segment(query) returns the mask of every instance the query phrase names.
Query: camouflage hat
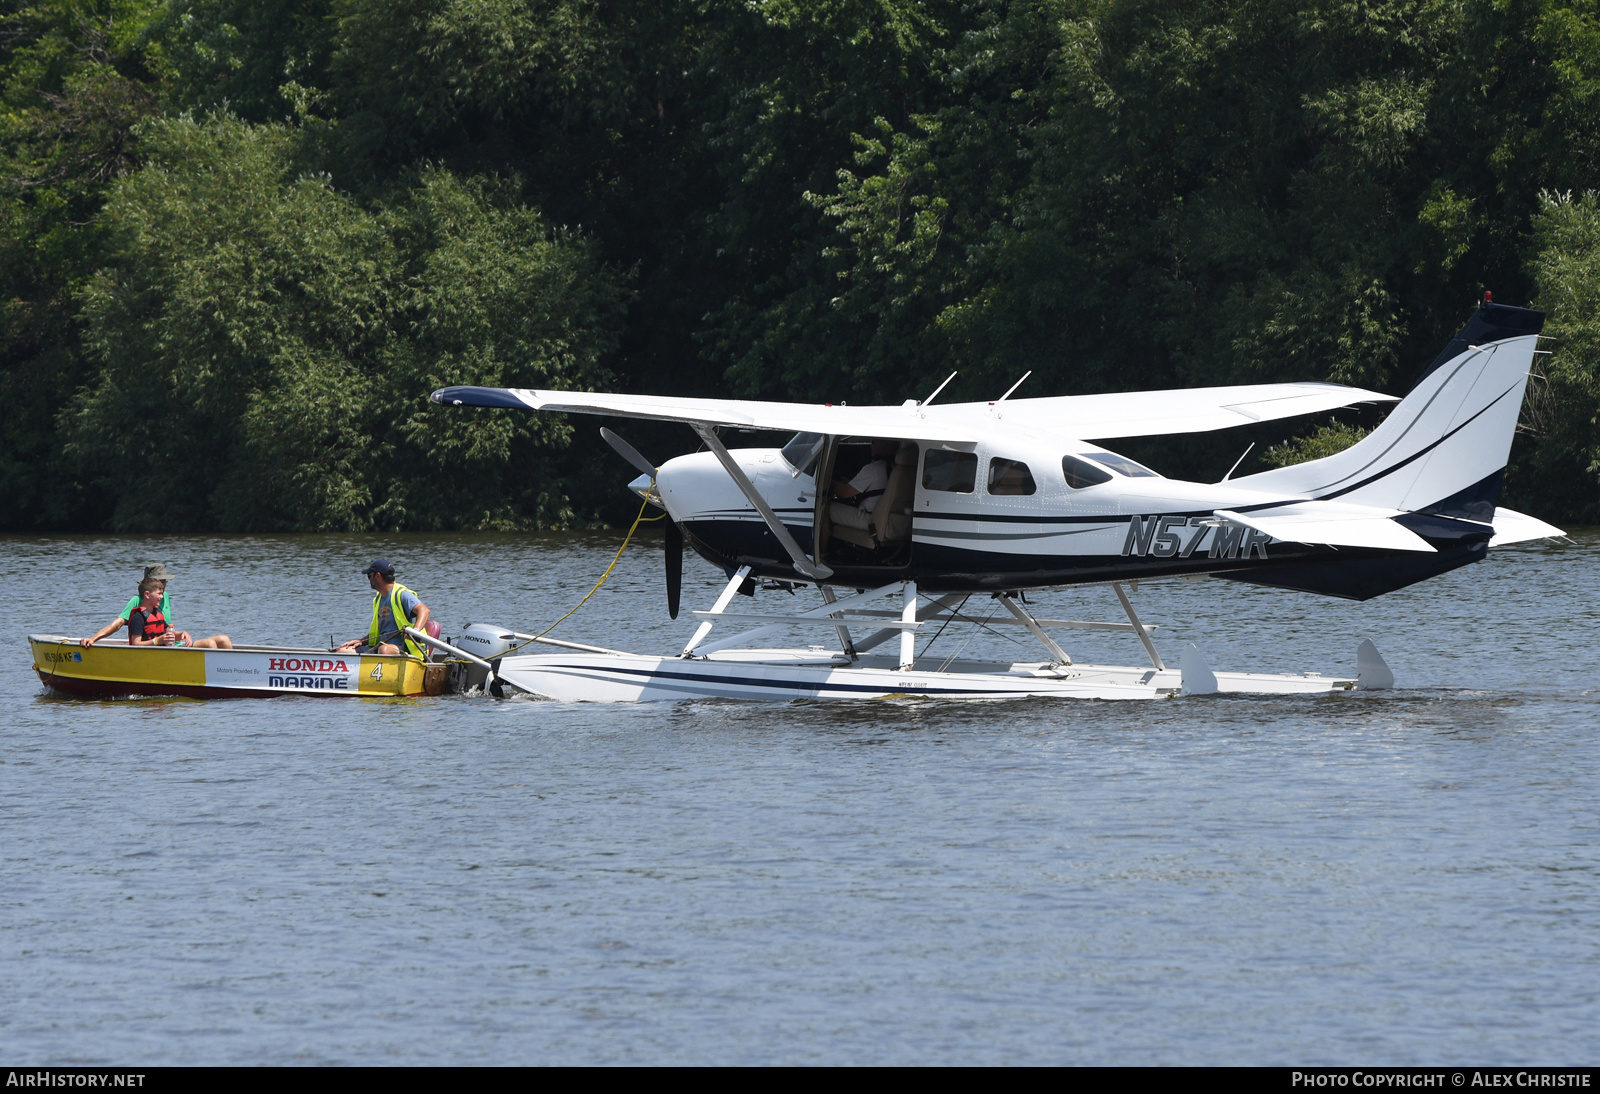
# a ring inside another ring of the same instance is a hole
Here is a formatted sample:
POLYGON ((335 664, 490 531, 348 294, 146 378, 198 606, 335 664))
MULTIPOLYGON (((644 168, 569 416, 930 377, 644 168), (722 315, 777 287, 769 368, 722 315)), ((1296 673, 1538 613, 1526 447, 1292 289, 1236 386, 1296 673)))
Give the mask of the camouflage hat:
POLYGON ((155 563, 145 567, 142 580, 149 580, 168 581, 175 577, 166 567, 164 563, 155 563))

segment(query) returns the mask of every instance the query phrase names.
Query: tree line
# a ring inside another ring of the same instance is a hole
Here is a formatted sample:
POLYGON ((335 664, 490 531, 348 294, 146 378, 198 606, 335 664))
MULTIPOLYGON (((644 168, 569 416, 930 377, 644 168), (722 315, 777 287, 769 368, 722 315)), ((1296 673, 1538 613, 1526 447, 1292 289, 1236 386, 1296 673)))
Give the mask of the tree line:
MULTIPOLYGON (((628 503, 617 464, 573 424, 537 415, 433 409, 424 397, 443 384, 593 388, 819 401, 903 401, 959 372, 943 399, 992 398, 1031 369, 1023 396, 1315 378, 1403 393, 1489 288, 1499 301, 1547 309, 1549 341, 1525 409, 1504 501, 1554 520, 1600 522, 1600 10, 1593 0, 51 0, 0 0, 0 529, 39 530, 251 531, 541 528, 619 519, 628 503)), ((1349 415, 1262 432, 1258 460, 1281 462, 1335 450, 1371 423, 1349 415)), ((1187 477, 1218 456, 1190 441, 1144 442, 1138 454, 1187 477)), ((642 430, 664 457, 683 437, 642 430)))

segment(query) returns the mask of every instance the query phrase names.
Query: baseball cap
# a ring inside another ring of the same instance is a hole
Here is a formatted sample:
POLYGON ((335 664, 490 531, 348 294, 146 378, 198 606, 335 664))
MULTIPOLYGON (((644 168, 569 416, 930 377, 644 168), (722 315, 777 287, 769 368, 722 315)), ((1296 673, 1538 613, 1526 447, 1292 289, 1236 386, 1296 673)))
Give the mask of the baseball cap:
POLYGON ((386 558, 379 557, 373 560, 362 572, 368 575, 376 573, 388 578, 394 575, 394 564, 386 558))

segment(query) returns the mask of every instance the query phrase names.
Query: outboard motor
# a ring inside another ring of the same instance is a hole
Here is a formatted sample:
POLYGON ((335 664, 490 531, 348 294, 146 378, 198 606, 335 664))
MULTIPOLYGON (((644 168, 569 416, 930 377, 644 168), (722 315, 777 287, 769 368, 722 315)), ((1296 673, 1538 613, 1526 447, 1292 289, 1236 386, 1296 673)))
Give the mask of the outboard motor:
MULTIPOLYGON (((469 624, 458 638, 453 641, 453 645, 486 661, 493 662, 519 641, 514 634, 497 625, 489 624, 469 624)), ((473 663, 456 661, 452 666, 451 689, 458 692, 473 688, 482 689, 487 681, 487 671, 481 666, 473 663)))
POLYGON ((497 625, 489 624, 469 624, 453 644, 465 651, 487 660, 491 660, 502 655, 518 641, 514 634, 497 625))

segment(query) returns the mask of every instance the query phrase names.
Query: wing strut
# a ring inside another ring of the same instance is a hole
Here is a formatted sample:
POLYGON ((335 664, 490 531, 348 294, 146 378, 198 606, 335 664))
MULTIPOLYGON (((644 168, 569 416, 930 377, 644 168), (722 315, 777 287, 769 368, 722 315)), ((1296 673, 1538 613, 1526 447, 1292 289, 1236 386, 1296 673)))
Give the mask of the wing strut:
POLYGON ((792 559, 794 570, 819 582, 833 575, 832 569, 808 559, 788 530, 753 485, 710 426, 697 422, 690 422, 692 427, 708 445, 744 495, 752 504, 792 559))

